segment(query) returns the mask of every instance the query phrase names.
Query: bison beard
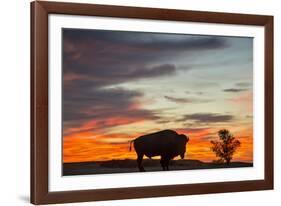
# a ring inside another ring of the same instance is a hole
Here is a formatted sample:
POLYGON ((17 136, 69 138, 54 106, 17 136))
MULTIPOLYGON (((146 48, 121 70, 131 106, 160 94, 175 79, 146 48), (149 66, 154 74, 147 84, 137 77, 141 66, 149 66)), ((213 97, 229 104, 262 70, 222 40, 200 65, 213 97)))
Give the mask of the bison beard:
POLYGON ((138 167, 140 171, 145 171, 142 165, 143 156, 145 155, 149 158, 156 156, 161 156, 160 164, 164 170, 169 170, 169 161, 175 157, 180 155, 183 160, 185 154, 186 148, 186 144, 189 140, 189 138, 182 134, 178 134, 172 130, 165 130, 145 135, 139 137, 131 141, 130 142, 130 152, 132 142, 135 150, 137 154, 137 161, 138 167))

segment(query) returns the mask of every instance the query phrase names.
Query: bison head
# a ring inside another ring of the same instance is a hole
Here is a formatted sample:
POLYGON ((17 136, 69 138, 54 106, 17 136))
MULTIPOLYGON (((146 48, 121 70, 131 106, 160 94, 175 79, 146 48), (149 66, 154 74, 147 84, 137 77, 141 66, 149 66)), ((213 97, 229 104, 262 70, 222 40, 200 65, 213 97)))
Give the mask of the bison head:
POLYGON ((189 139, 189 137, 183 134, 181 134, 179 135, 180 139, 180 143, 179 147, 180 146, 179 150, 179 154, 182 160, 183 159, 184 159, 185 154, 186 150, 186 144, 188 143, 189 139))

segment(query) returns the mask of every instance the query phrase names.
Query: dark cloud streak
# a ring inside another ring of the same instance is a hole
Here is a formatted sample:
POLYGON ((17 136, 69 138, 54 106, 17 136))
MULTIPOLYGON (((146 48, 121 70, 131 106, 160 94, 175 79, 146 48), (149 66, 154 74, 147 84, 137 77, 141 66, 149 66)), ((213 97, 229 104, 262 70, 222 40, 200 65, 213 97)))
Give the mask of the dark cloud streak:
POLYGON ((179 103, 179 104, 188 103, 208 103, 214 101, 210 99, 206 99, 192 98, 180 98, 168 96, 164 96, 164 98, 172 102, 179 103))
POLYGON ((214 123, 225 122, 229 122, 233 120, 234 118, 234 116, 230 115, 219 114, 215 113, 195 113, 193 114, 189 114, 185 115, 180 119, 176 120, 179 121, 195 121, 197 123, 214 123))
POLYGON ((226 92, 235 93, 246 91, 249 89, 241 89, 235 88, 231 88, 229 89, 225 89, 222 91, 226 92))

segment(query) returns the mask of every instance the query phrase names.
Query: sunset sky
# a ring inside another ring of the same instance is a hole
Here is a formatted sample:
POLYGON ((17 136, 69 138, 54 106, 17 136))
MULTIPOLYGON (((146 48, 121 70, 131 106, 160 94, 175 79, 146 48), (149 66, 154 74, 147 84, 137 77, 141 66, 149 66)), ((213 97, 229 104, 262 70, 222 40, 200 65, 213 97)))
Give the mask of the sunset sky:
POLYGON ((210 149, 210 141, 218 139, 217 132, 221 129, 228 129, 235 137, 241 141, 241 146, 234 156, 234 160, 253 162, 253 118, 252 114, 253 54, 253 38, 192 35, 94 30, 63 29, 63 162, 77 162, 119 159, 135 159, 137 154, 133 151, 129 152, 129 141, 141 135, 165 129, 170 129, 189 136, 190 140, 188 144, 185 159, 196 159, 204 161, 211 161, 217 159, 210 149))

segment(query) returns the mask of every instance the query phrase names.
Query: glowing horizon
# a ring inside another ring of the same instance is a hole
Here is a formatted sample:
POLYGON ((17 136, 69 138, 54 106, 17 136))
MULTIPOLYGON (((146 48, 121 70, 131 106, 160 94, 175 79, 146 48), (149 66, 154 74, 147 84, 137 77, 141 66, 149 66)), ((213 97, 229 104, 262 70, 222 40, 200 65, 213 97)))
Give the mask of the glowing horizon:
POLYGON ((139 136, 166 129, 171 129, 190 137, 185 159, 195 159, 208 162, 218 159, 210 149, 210 141, 218 139, 217 132, 221 129, 228 129, 241 142, 241 146, 234 155, 233 161, 253 162, 253 94, 252 89, 253 79, 253 45, 252 38, 169 34, 94 30, 63 29, 63 141, 63 162, 75 162, 102 161, 116 159, 136 159, 136 152, 129 150, 129 142, 139 136))

